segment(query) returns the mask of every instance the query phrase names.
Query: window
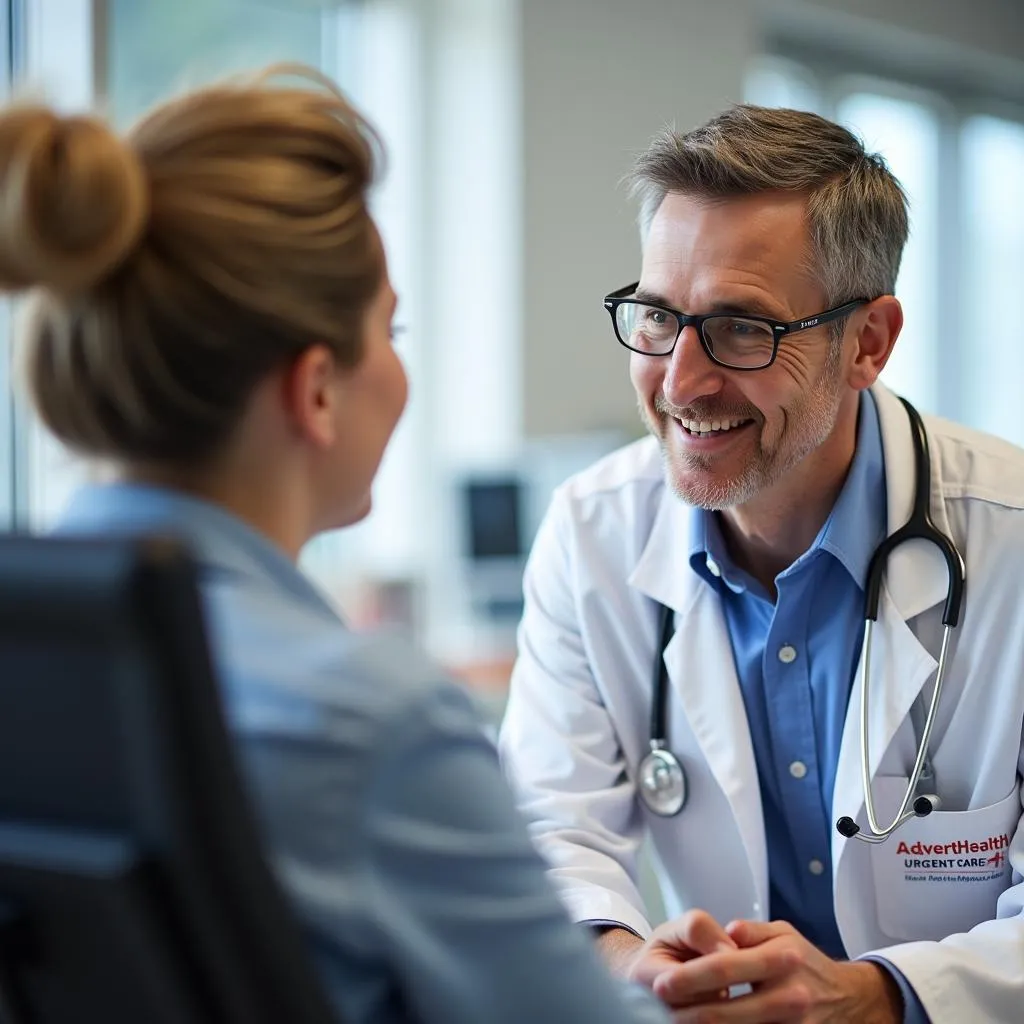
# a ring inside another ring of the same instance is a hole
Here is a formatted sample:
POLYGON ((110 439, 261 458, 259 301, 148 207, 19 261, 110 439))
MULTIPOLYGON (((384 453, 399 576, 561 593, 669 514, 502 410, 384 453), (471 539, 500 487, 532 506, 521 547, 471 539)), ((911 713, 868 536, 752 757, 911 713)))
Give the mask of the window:
MULTIPOLYGON (((398 320, 415 323, 417 281, 412 269, 416 195, 411 177, 417 164, 408 152, 415 140, 410 106, 416 91, 410 77, 415 73, 413 22, 408 3, 306 5, 238 0, 178 0, 173 4, 146 4, 125 0, 96 4, 83 0, 25 0, 22 77, 43 84, 48 99, 67 109, 93 106, 99 81, 110 116, 123 127, 161 98, 209 80, 283 60, 321 67, 352 97, 386 139, 388 171, 374 195, 375 211, 389 254, 391 277, 401 297, 398 320)), ((377 514, 355 531, 321 537, 305 553, 306 566, 339 599, 337 564, 343 559, 351 569, 385 551, 388 557, 410 559, 408 539, 414 531, 407 491, 415 465, 425 461, 416 450, 415 409, 410 409, 390 448, 378 482, 377 514)), ((0 443, 13 452, 1 465, 14 467, 10 475, 23 525, 40 530, 52 523, 91 469, 70 455, 22 410, 15 419, 6 400, 0 404, 0 443), (13 455, 15 441, 4 434, 8 419, 16 420, 17 460, 13 455)), ((411 358, 417 341, 415 329, 403 335, 404 354, 411 358)), ((9 393, 0 371, 0 395, 9 393)), ((5 492, 0 477, 0 517, 5 492)), ((0 306, 0 331, 7 324, 0 306)))
POLYGON ((966 359, 965 396, 976 426, 1024 444, 1024 404, 1020 400, 1022 381, 1022 336, 1020 328, 1021 276, 1024 261, 1024 122, 981 114, 968 118, 961 127, 962 178, 964 189, 965 261, 966 267, 959 334, 964 348, 969 348, 975 358, 966 359))
POLYGON ((870 151, 884 153, 891 169, 902 184, 910 201, 911 229, 901 264, 897 292, 907 313, 903 330, 882 377, 886 384, 927 410, 938 408, 937 352, 938 340, 938 248, 939 218, 938 195, 939 135, 938 117, 927 103, 882 92, 879 86, 872 92, 867 84, 844 96, 836 106, 837 119, 843 123, 855 126, 870 151))
POLYGON ((910 198, 911 229, 895 292, 905 308, 905 326, 882 380, 919 406, 1024 444, 1024 411, 1018 398, 1024 365, 1013 330, 994 327, 1002 319, 997 310, 1014 306, 1024 251, 1024 179, 1018 171, 1024 156, 1024 110, 1006 110, 998 117, 987 112, 991 97, 971 97, 931 81, 926 88, 917 83, 864 75, 854 63, 830 62, 829 66, 787 55, 766 57, 756 65, 747 81, 747 97, 751 102, 813 110, 853 128, 869 149, 882 153, 910 198))

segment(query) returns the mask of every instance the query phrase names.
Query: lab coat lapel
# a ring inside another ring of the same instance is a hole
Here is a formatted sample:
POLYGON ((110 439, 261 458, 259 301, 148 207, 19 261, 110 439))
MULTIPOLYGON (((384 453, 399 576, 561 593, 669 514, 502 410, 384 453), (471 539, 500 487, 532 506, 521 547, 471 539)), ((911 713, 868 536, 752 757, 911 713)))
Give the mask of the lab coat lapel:
POLYGON ((692 510, 663 486, 648 538, 635 567, 628 579, 629 585, 661 604, 680 613, 692 604, 702 583, 689 565, 687 550, 692 510))
POLYGON ((698 580, 694 603, 677 620, 677 631, 665 653, 672 695, 684 715, 717 782, 730 804, 750 866, 760 908, 768 908, 768 863, 763 813, 756 765, 746 713, 720 599, 708 585, 698 580))
POLYGON ((677 736, 683 719, 688 724, 714 777, 729 802, 750 864, 760 907, 768 907, 768 862, 760 791, 749 728, 721 602, 714 590, 694 572, 687 559, 690 509, 665 490, 647 544, 629 581, 633 587, 676 612, 676 631, 664 654, 670 683, 669 708, 670 747, 673 731, 677 736))
MULTIPOLYGON (((889 560, 881 593, 878 620, 873 632, 869 698, 870 774, 873 779, 886 751, 929 677, 938 666, 935 658, 920 642, 906 622, 946 599, 948 576, 942 555, 934 545, 915 541, 897 547, 889 560)), ((897 397, 878 385, 873 390, 879 413, 886 472, 887 502, 887 529, 890 534, 907 522, 913 502, 914 456, 907 415, 897 397)), ((863 670, 862 661, 852 688, 844 726, 833 799, 833 818, 849 815, 857 819, 864 809, 861 775, 860 709, 863 670)), ((940 529, 948 533, 950 528, 941 494, 940 469, 932 452, 932 517, 940 529)), ((835 888, 840 889, 844 852, 860 840, 846 840, 834 831, 832 841, 835 888)))
MULTIPOLYGON (((885 753, 925 683, 937 667, 937 661, 918 640, 895 605, 887 587, 882 588, 878 621, 873 631, 868 709, 870 776, 874 778, 885 753)), ((857 819, 864 807, 861 770, 860 714, 863 680, 863 655, 851 692, 845 720, 833 798, 833 815, 835 819, 847 815, 857 819)), ((834 878, 838 878, 843 852, 853 840, 847 841, 835 831, 832 837, 834 878)))

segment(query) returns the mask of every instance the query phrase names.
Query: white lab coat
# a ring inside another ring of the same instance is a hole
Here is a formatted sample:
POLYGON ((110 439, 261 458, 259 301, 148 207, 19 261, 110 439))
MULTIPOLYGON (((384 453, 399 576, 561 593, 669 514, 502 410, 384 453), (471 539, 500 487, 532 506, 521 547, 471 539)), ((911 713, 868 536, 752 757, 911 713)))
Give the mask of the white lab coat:
MULTIPOLYGON (((690 510, 665 487, 658 444, 647 438, 618 451, 561 487, 539 533, 527 571, 519 653, 501 737, 502 757, 561 893, 575 920, 618 922, 644 936, 651 931, 637 886, 637 850, 647 833, 669 915, 703 907, 723 923, 735 918, 765 919, 769 909, 766 841, 752 744, 720 600, 686 561, 690 510), (635 798, 635 768, 648 749, 651 680, 658 644, 654 599, 676 611, 676 632, 667 649, 669 744, 684 765, 690 792, 685 808, 673 819, 654 816, 635 798)), ((955 539, 966 562, 966 589, 930 750, 943 810, 908 823, 880 847, 832 834, 833 890, 837 924, 850 957, 878 951, 905 973, 935 1024, 1024 1020, 1024 830, 1021 826, 1024 704, 1024 450, 939 419, 928 418, 934 522, 955 539)), ((914 761, 915 738, 909 710, 937 666, 947 585, 945 565, 935 546, 914 542, 898 547, 889 564, 872 647, 871 766, 880 818, 889 821, 914 761)), ((913 451, 907 415, 893 394, 876 385, 886 471, 889 530, 905 523, 913 501, 913 451)), ((860 773, 859 673, 849 701, 834 791, 835 816, 849 814, 865 825, 860 773)))

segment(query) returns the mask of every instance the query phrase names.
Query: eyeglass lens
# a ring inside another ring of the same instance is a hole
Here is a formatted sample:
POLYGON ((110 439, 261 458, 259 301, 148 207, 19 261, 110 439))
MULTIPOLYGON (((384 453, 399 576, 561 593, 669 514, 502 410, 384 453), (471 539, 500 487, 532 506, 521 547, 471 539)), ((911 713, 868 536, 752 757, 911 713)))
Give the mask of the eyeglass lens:
MULTIPOLYGON (((754 368, 767 365, 771 362, 775 341, 773 331, 769 325, 760 321, 731 315, 723 315, 706 318, 703 324, 704 340, 716 359, 725 364, 739 368, 754 368)), ((629 347, 644 354, 657 355, 666 354, 672 350, 679 332, 679 325, 674 315, 660 308, 636 302, 623 302, 616 308, 616 327, 621 341, 629 347)))

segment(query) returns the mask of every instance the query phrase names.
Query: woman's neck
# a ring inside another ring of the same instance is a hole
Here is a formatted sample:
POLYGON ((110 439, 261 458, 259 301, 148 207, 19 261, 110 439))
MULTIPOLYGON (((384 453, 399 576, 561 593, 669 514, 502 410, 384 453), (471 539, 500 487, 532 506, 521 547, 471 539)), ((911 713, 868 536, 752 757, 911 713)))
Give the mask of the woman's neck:
POLYGON ((127 482, 163 487, 209 502, 234 515, 265 536, 286 553, 293 561, 298 559, 300 550, 314 532, 312 511, 298 482, 283 479, 281 473, 244 471, 239 467, 230 468, 220 462, 216 465, 201 469, 149 464, 133 464, 122 467, 116 474, 118 478, 127 482))

